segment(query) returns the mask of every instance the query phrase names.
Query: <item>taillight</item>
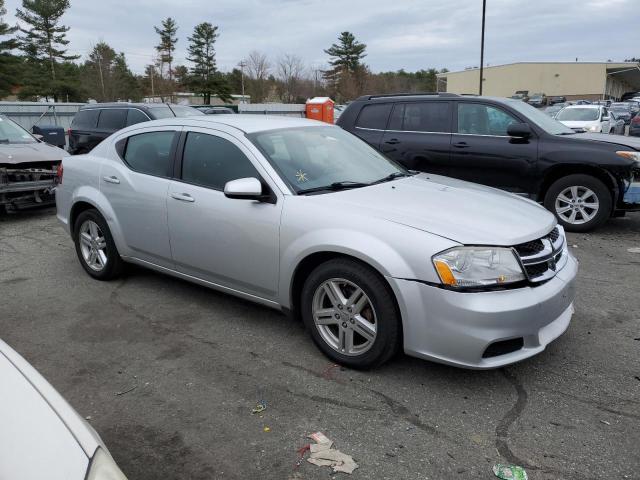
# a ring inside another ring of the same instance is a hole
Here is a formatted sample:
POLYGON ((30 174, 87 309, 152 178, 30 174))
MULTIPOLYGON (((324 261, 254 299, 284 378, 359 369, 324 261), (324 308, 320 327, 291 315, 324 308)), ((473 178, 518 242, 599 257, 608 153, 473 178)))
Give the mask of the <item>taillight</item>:
POLYGON ((57 167, 56 173, 57 181, 58 184, 62 184, 63 178, 63 166, 62 162, 60 162, 57 167))
POLYGON ((67 131, 67 135, 70 136, 71 136, 72 132, 72 130, 70 127, 67 131))
POLYGON ((639 113, 632 119, 631 123, 636 124, 640 124, 640 113, 639 113))

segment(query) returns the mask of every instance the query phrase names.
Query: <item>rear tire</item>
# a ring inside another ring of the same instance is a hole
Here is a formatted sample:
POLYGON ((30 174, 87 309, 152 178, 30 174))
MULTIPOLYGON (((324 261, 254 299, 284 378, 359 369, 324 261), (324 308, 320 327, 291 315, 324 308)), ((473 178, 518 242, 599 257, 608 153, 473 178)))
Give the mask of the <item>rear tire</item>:
POLYGON ((118 252, 114 241, 106 222, 100 213, 94 209, 82 211, 76 220, 74 227, 74 240, 77 254, 82 266, 91 277, 103 281, 115 279, 120 276, 125 265, 118 252))
POLYGON ((387 361, 397 352, 401 342, 401 321, 391 289, 377 272, 362 264, 348 259, 334 259, 320 265, 310 274, 305 283, 301 295, 302 318, 315 343, 322 352, 333 361, 348 367, 358 369, 368 369, 382 364, 387 361))
POLYGON ((566 230, 574 232, 585 232, 593 230, 603 224, 610 217, 612 210, 612 194, 602 181, 590 175, 582 174, 573 174, 556 180, 548 190, 544 199, 544 207, 555 214, 559 222, 566 230))

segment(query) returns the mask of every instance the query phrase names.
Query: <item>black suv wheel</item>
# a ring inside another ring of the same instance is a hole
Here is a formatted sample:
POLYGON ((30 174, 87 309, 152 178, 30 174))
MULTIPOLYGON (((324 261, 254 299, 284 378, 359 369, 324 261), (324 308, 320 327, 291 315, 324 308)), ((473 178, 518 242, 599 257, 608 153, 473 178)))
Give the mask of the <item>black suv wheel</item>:
POLYGON ((601 225, 609 218, 612 208, 612 196, 609 190, 603 182, 592 176, 584 174, 573 174, 559 179, 553 183, 545 195, 544 204, 546 208, 555 214, 559 222, 566 230, 576 232, 586 232, 594 229, 601 225))

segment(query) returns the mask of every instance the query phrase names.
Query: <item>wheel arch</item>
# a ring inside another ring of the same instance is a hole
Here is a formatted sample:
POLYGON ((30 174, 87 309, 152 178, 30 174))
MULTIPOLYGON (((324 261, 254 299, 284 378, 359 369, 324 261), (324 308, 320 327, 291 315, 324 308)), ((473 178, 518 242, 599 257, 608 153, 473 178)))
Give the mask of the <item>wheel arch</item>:
MULTIPOLYGON (((401 330, 403 330, 403 318, 396 294, 383 273, 371 263, 348 253, 328 250, 312 252, 300 260, 293 272, 289 288, 289 312, 293 317, 298 317, 300 312, 301 296, 305 280, 314 269, 326 262, 335 259, 347 259, 366 267, 378 275, 388 289, 395 306, 398 316, 401 320, 400 325, 401 330)), ((402 331, 399 338, 403 338, 402 331)))
POLYGON ((611 173, 604 169, 596 166, 588 165, 582 165, 562 164, 554 167, 549 170, 545 176, 540 186, 538 197, 538 201, 544 202, 546 194, 553 183, 562 178, 574 174, 580 174, 589 175, 602 181, 612 194, 612 208, 615 209, 619 196, 619 188, 616 180, 611 173))

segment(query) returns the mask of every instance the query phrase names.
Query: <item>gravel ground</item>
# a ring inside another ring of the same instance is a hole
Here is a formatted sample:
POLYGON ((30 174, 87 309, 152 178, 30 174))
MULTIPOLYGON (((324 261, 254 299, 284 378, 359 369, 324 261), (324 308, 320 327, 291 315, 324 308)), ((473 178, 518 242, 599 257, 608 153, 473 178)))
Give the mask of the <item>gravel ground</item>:
POLYGON ((640 479, 640 255, 627 250, 640 245, 640 213, 611 221, 597 233, 570 235, 571 248, 581 262, 575 316, 568 332, 535 358, 503 369, 483 372, 462 370, 401 356, 373 372, 359 372, 333 367, 312 344, 301 324, 268 309, 143 269, 132 268, 124 279, 106 284, 92 280, 80 268, 72 244, 50 210, 0 217, 0 336, 30 361, 100 433, 124 472, 132 479, 326 479, 330 470, 303 462, 296 468, 297 450, 307 442, 305 435, 320 430, 360 464, 353 479, 491 479, 493 463, 510 462, 525 466, 531 479, 640 479), (262 399, 268 406, 262 415, 251 415, 251 409, 262 399))

